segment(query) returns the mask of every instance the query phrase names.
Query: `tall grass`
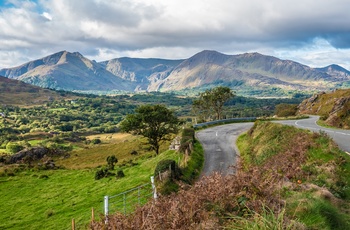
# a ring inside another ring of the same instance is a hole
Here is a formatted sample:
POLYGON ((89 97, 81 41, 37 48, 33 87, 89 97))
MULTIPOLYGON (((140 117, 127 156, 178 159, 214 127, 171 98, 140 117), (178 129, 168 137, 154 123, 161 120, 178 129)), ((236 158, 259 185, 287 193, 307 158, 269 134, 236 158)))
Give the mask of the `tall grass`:
POLYGON ((292 221, 290 221, 286 218, 285 209, 283 209, 277 214, 272 210, 267 207, 264 207, 261 213, 251 211, 251 214, 243 217, 239 216, 231 216, 228 218, 229 222, 225 228, 225 229, 240 230, 287 230, 298 229, 298 227, 301 227, 300 223, 292 221))

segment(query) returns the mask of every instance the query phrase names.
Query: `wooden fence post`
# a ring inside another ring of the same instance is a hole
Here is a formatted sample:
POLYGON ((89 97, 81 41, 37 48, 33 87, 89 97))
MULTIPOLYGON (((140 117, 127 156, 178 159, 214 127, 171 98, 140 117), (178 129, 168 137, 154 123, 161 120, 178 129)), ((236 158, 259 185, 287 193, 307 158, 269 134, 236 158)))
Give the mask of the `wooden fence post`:
POLYGON ((72 230, 75 230, 75 219, 73 217, 72 222, 72 230))
POLYGON ((94 222, 94 208, 92 206, 92 212, 91 213, 92 217, 91 218, 91 222, 94 222))

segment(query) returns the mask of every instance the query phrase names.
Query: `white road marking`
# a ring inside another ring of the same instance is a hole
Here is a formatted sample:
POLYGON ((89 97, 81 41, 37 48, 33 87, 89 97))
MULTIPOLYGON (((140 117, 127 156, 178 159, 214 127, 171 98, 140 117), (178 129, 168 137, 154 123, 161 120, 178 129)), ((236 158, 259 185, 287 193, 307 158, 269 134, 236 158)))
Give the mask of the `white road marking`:
POLYGON ((349 136, 350 134, 348 133, 341 132, 337 131, 333 131, 333 130, 326 129, 322 127, 317 124, 317 121, 315 121, 315 125, 320 128, 314 128, 301 125, 298 124, 299 121, 295 121, 295 125, 299 127, 308 129, 313 130, 321 130, 326 132, 339 134, 344 135, 345 135, 349 136))

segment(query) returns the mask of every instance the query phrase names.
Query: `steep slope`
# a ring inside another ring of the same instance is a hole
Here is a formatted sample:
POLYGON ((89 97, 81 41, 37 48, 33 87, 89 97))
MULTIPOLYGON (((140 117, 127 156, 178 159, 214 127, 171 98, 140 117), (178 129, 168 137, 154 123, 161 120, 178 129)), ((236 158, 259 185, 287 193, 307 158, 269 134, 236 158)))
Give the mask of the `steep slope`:
POLYGON ((107 71, 97 63, 90 60, 84 57, 78 52, 72 53, 66 51, 62 51, 41 59, 36 60, 14 68, 4 69, 0 71, 5 77, 17 79, 28 83, 42 87, 58 89, 71 90, 134 90, 134 85, 118 77, 107 71))
POLYGON ((147 90, 148 85, 153 82, 158 82, 156 81, 162 80, 167 77, 176 66, 180 64, 184 60, 172 60, 149 58, 151 59, 133 58, 123 57, 125 58, 118 58, 107 61, 101 62, 100 63, 106 70, 119 77, 126 80, 137 83, 137 90, 147 90))
POLYGON ((323 92, 314 95, 310 98, 303 101, 299 106, 299 114, 312 114, 321 116, 321 118, 326 124, 334 127, 350 129, 350 89, 340 89, 327 93, 323 92))
POLYGON ((328 74, 320 71, 315 70, 307 66, 291 61, 285 60, 281 60, 277 58, 256 53, 249 53, 238 55, 226 55, 213 51, 204 51, 195 55, 182 63, 174 69, 167 79, 157 84, 162 84, 162 91, 179 90, 186 88, 202 87, 208 84, 218 83, 238 88, 244 86, 248 86, 256 88, 271 87, 276 87, 284 89, 297 90, 314 90, 327 89, 330 83, 336 82, 334 78, 328 74))
MULTIPOLYGON (((0 105, 24 106, 36 105, 41 104, 57 99, 62 99, 63 97, 57 92, 28 84, 21 81, 15 80, 0 76, 0 105)), ((73 95, 72 98, 76 98, 73 95)))

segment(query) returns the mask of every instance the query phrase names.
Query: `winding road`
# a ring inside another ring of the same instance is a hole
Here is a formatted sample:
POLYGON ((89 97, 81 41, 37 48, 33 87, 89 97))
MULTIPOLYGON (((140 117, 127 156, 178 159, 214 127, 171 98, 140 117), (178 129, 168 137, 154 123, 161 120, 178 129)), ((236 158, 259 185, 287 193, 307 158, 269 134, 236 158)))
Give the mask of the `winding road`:
POLYGON ((201 142, 204 150, 204 156, 205 160, 204 165, 202 172, 202 176, 207 176, 216 171, 221 173, 225 175, 234 173, 234 169, 229 166, 235 165, 237 156, 239 153, 235 143, 237 138, 242 132, 246 131, 254 125, 253 121, 248 123, 238 123, 223 125, 205 129, 198 132, 196 134, 197 139, 201 142))
MULTIPOLYGON (((253 126, 253 122, 249 122, 245 123, 237 123, 213 127, 202 130, 196 133, 196 137, 201 143, 204 149, 205 161, 201 176, 207 176, 216 171, 225 175, 234 173, 234 169, 229 166, 235 165, 237 157, 239 153, 235 143, 237 138, 242 132, 246 131, 253 126)), ((296 127, 310 130, 316 132, 324 131, 331 137, 332 137, 341 149, 349 153, 350 151, 350 130, 346 130, 326 128, 317 125, 318 116, 311 116, 308 119, 275 121, 274 122, 283 124, 296 126, 296 127)))

